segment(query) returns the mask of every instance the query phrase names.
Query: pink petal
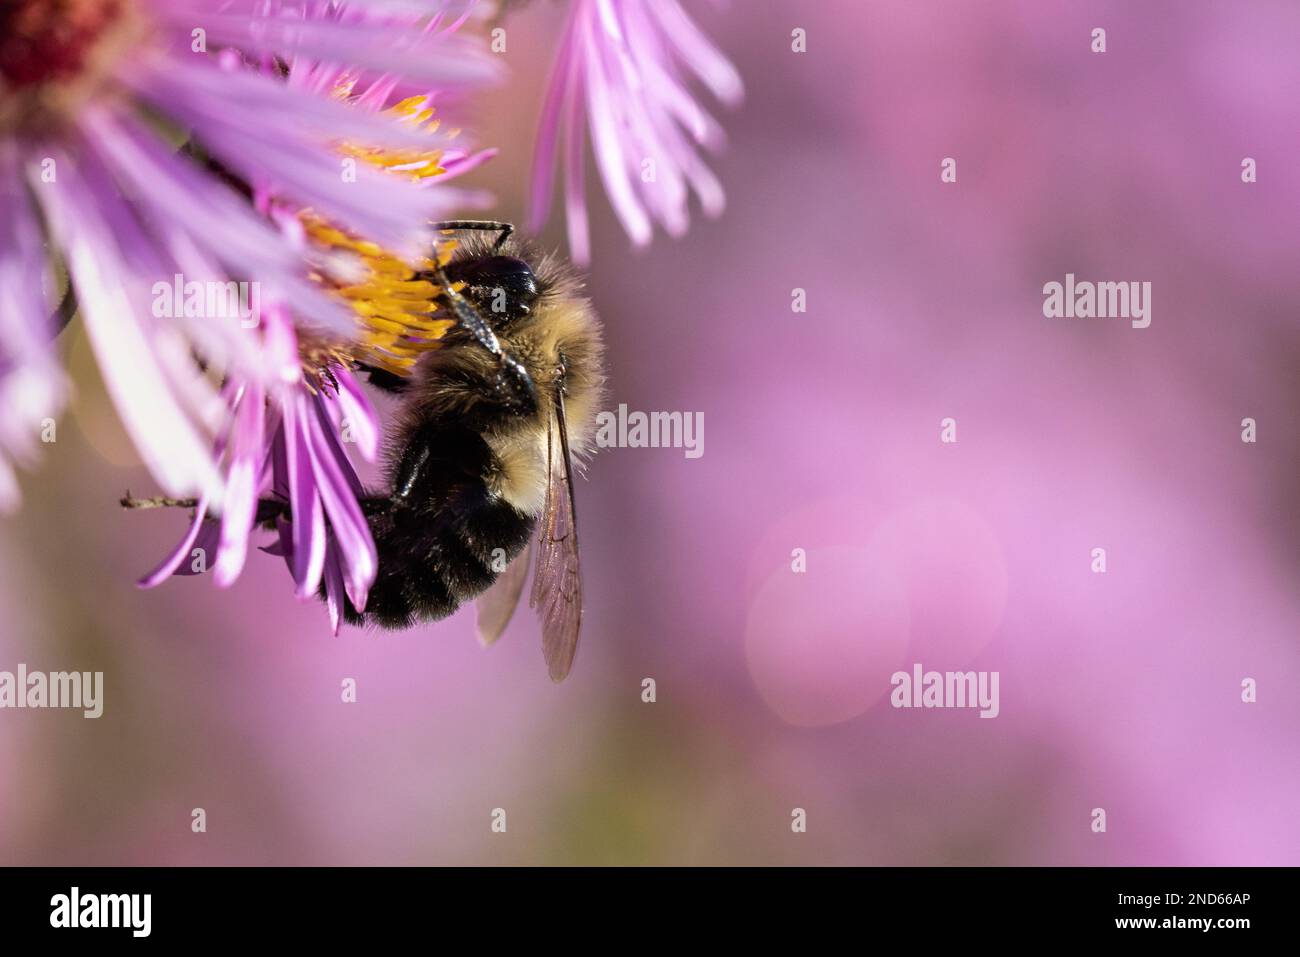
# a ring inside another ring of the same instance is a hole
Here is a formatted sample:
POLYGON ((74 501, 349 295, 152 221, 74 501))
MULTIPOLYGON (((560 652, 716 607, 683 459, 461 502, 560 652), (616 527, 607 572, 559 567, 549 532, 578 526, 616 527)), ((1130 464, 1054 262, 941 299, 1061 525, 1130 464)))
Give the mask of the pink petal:
POLYGON ((191 552, 194 547, 206 518, 207 502, 206 498, 201 498, 196 506, 195 515, 185 535, 173 551, 166 556, 158 566, 137 581, 137 587, 144 589, 153 588, 176 573, 182 562, 191 557, 191 552))
POLYGON ((367 461, 374 461, 379 449, 380 433, 377 413, 357 380, 348 369, 335 368, 335 378, 339 387, 337 393, 337 405, 341 424, 346 423, 362 457, 367 461))
POLYGON ((310 451, 310 439, 300 430, 306 429, 304 399, 296 394, 286 405, 284 432, 290 505, 292 514, 293 570, 299 598, 308 598, 314 595, 319 587, 327 544, 323 507, 316 487, 310 451))

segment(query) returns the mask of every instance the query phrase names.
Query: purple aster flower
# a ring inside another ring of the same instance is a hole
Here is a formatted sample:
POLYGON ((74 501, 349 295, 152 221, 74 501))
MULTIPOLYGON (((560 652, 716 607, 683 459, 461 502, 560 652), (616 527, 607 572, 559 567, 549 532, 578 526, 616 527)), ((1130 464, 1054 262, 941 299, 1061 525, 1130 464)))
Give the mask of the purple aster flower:
MULTIPOLYGON (((231 397, 212 385, 192 356, 244 384, 268 385, 276 371, 243 323, 158 313, 158 285, 178 276, 213 287, 237 280, 259 284, 262 300, 288 302, 319 327, 349 332, 353 314, 315 282, 298 249, 215 170, 223 170, 246 183, 273 184, 275 193, 406 255, 416 256, 427 222, 447 211, 448 197, 358 163, 355 178, 340 176, 340 142, 396 149, 428 149, 430 133, 344 104, 333 93, 290 84, 265 72, 238 68, 244 62, 340 61, 443 89, 458 89, 492 79, 493 63, 444 29, 412 30, 391 16, 388 4, 353 0, 346 18, 317 15, 340 5, 249 0, 6 0, 0 8, 0 347, 0 507, 15 503, 17 490, 9 460, 31 461, 31 428, 57 414, 67 389, 49 343, 57 331, 55 264, 64 264, 106 386, 140 454, 162 488, 171 495, 199 495, 216 510, 228 490, 213 451, 225 427, 231 397), (207 166, 173 148, 185 136, 207 166)), ((452 7, 427 0, 425 11, 452 7)))
MULTIPOLYGON (((353 328, 342 336, 297 329, 286 303, 274 301, 261 323, 259 353, 275 372, 271 385, 228 377, 222 394, 228 406, 227 427, 213 448, 223 478, 224 504, 215 510, 212 501, 146 500, 145 504, 192 504, 195 513, 185 537, 140 584, 152 588, 174 574, 189 575, 212 569, 219 588, 232 584, 244 566, 252 533, 259 526, 279 532, 279 542, 263 550, 284 557, 302 599, 323 593, 336 634, 345 597, 360 611, 377 572, 377 552, 361 503, 365 493, 344 447, 351 442, 364 459, 374 461, 381 441, 377 416, 350 368, 355 360, 404 376, 422 349, 432 347, 450 321, 432 317, 437 289, 416 274, 433 266, 427 255, 414 264, 278 193, 274 182, 259 180, 249 184, 253 206, 277 225, 317 267, 318 282, 355 311, 353 328)), ((285 72, 276 64, 270 70, 290 86, 341 99, 359 111, 382 113, 427 137, 399 149, 352 142, 338 144, 339 152, 427 189, 471 169, 496 151, 472 152, 447 145, 433 116, 434 91, 390 102, 406 84, 396 74, 368 74, 351 67, 297 57, 285 72)), ((316 11, 329 19, 349 19, 335 6, 316 11)), ((472 203, 475 195, 442 189, 441 195, 472 203)), ((434 17, 423 32, 455 28, 434 17)))
POLYGON ((267 391, 257 383, 226 386, 225 397, 230 409, 226 430, 219 438, 214 451, 223 468, 225 499, 220 517, 210 514, 211 502, 200 496, 187 534, 159 566, 139 581, 142 587, 155 587, 173 574, 190 575, 212 570, 218 586, 230 586, 243 568, 252 531, 257 524, 275 525, 280 541, 266 550, 284 557, 296 583, 299 598, 313 597, 324 583, 332 623, 336 634, 343 595, 362 609, 377 569, 377 551, 360 504, 363 489, 342 443, 352 440, 363 458, 373 461, 379 448, 378 417, 352 373, 343 363, 329 363, 312 383, 301 374, 301 349, 289 311, 277 305, 267 310, 261 329, 264 351, 283 372, 267 391))
POLYGON ((591 133, 593 150, 605 191, 623 227, 637 247, 649 243, 656 221, 674 237, 685 232, 689 224, 688 199, 693 190, 707 215, 718 215, 724 207, 723 188, 701 158, 699 147, 717 149, 725 139, 719 125, 691 94, 685 76, 692 73, 719 99, 732 105, 742 99, 743 87, 737 71, 698 28, 676 0, 573 0, 544 104, 532 176, 529 222, 534 232, 543 225, 550 207, 557 151, 562 151, 565 204, 570 250, 575 261, 588 262, 590 252, 584 184, 584 120, 591 133))

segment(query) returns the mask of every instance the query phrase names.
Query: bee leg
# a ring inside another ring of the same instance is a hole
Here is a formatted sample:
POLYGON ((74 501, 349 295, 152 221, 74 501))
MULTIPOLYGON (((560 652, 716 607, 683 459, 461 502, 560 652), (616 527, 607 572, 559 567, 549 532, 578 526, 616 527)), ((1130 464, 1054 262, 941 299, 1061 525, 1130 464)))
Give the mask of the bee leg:
MULTIPOLYGON (((282 518, 292 522, 292 514, 289 501, 279 498, 265 498, 259 500, 255 520, 257 526, 273 531, 277 530, 278 520, 282 518)), ((365 495, 358 498, 358 503, 364 516, 368 518, 386 511, 392 503, 386 496, 365 495)))
POLYGON ((408 445, 401 456, 393 477, 392 501, 401 505, 409 501, 415 493, 424 486, 426 470, 431 457, 430 445, 421 443, 408 445))
POLYGON ((399 376, 386 370, 358 363, 358 370, 367 373, 369 382, 381 390, 391 394, 400 395, 409 389, 411 379, 399 376))
POLYGON ((279 518, 291 519, 291 513, 289 504, 286 500, 274 498, 259 499, 255 520, 255 524, 264 529, 276 531, 279 518))
POLYGON ((526 368, 514 357, 504 353, 500 356, 500 367, 495 378, 494 386, 497 399, 508 413, 518 416, 529 416, 536 412, 537 406, 536 387, 526 368))

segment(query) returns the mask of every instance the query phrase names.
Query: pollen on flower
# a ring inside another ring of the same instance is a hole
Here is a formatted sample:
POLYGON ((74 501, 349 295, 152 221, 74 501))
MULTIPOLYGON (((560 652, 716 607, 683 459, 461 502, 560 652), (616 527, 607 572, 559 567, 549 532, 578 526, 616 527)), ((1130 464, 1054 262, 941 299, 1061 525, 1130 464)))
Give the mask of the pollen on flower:
MULTIPOLYGON (((407 376, 420 355, 439 346, 441 338, 454 323, 439 304, 443 291, 440 285, 428 278, 438 265, 446 265, 455 247, 455 240, 439 239, 434 255, 412 265, 370 241, 357 238, 308 212, 299 215, 308 239, 323 253, 351 256, 359 265, 357 279, 346 279, 318 272, 313 276, 349 305, 357 317, 358 331, 355 343, 350 346, 351 358, 400 376, 407 376)), ((304 366, 315 367, 315 360, 304 355, 304 366)))
MULTIPOLYGON (((348 259, 355 268, 316 272, 312 276, 350 306, 359 321, 356 341, 350 346, 353 359, 399 376, 408 376, 420 355, 439 346, 441 338, 454 323, 439 302, 444 293, 440 285, 429 278, 438 265, 447 265, 457 242, 446 236, 438 240, 433 257, 411 264, 377 244, 348 233, 308 210, 298 214, 305 233, 318 252, 336 260, 348 259)), ((388 149, 346 142, 336 147, 341 154, 362 160, 389 173, 417 181, 443 174, 444 149, 388 149)), ((432 134, 440 127, 427 96, 419 95, 403 99, 382 112, 425 133, 432 134)), ((345 101, 352 99, 356 77, 346 77, 334 86, 333 97, 345 101)), ((309 375, 321 356, 303 355, 303 364, 309 375)))
MULTIPOLYGON (((360 159, 377 167, 413 180, 421 180, 443 174, 447 171, 440 165, 445 151, 441 149, 422 150, 418 149, 390 150, 344 142, 338 149, 345 155, 360 159)), ((441 121, 434 118, 434 110, 430 107, 426 96, 418 95, 402 100, 383 112, 430 135, 437 131, 441 121)), ((352 84, 350 80, 336 88, 336 94, 345 98, 351 94, 352 84)))

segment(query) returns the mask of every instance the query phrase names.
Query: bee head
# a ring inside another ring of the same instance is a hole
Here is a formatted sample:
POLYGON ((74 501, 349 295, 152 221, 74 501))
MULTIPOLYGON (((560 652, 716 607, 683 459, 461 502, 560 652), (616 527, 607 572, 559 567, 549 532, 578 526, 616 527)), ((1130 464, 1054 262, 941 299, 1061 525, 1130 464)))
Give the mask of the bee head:
POLYGON ((521 259, 500 255, 488 255, 452 262, 445 267, 446 276, 450 281, 466 283, 462 293, 494 328, 500 328, 530 314, 541 294, 537 279, 528 263, 521 259))

